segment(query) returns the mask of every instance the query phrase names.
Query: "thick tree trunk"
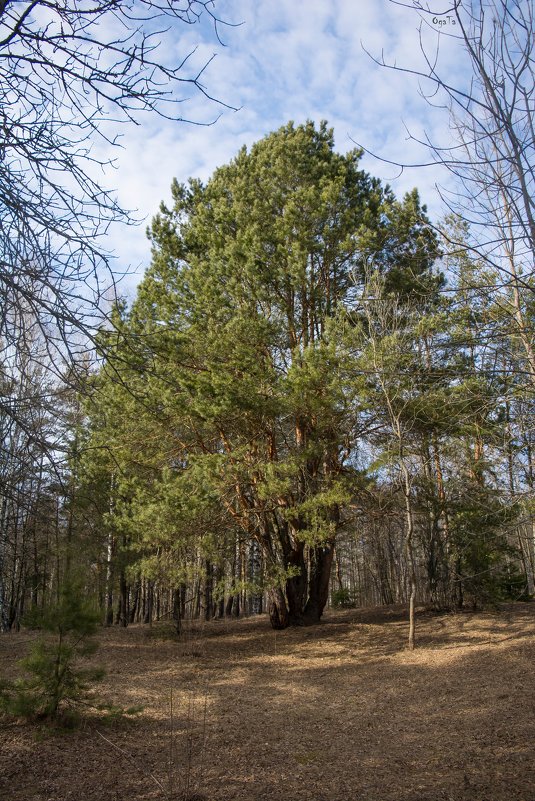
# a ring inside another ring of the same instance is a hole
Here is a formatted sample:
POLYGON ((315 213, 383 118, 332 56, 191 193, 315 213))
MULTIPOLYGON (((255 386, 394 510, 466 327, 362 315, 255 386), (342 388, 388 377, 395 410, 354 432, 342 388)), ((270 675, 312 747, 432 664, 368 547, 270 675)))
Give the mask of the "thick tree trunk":
POLYGON ((269 614, 272 628, 279 630, 289 627, 290 619, 289 612, 283 591, 278 587, 269 589, 269 614))
POLYGON ((334 543, 328 543, 322 546, 315 547, 311 549, 310 569, 308 584, 308 598, 304 612, 304 619, 307 624, 319 623, 328 599, 331 568, 334 555, 334 543))
POLYGON ((288 566, 300 572, 286 580, 286 592, 289 620, 290 625, 303 625, 304 621, 303 617, 307 596, 307 570, 304 555, 304 544, 300 544, 298 548, 290 553, 288 561, 288 566))
POLYGON ((260 585, 262 570, 261 554, 260 547, 257 541, 253 539, 250 544, 248 562, 249 580, 254 586, 249 598, 249 612, 252 614, 260 614, 262 605, 262 596, 258 591, 257 587, 260 585))
POLYGON ((328 599, 331 568, 334 554, 334 546, 332 542, 323 546, 311 548, 308 570, 304 554, 304 546, 291 552, 288 558, 287 566, 299 569, 299 573, 287 579, 285 586, 285 592, 279 587, 272 588, 268 594, 268 603, 271 626, 276 629, 282 629, 291 626, 311 625, 319 622, 328 599))
POLYGON ((232 611, 234 602, 234 596, 232 595, 231 594, 227 600, 225 607, 225 615, 226 617, 230 617, 232 615, 232 611))
POLYGON ((129 617, 128 615, 129 623, 131 624, 135 623, 137 618, 140 604, 141 594, 141 579, 137 578, 134 590, 132 603, 129 610, 129 617))

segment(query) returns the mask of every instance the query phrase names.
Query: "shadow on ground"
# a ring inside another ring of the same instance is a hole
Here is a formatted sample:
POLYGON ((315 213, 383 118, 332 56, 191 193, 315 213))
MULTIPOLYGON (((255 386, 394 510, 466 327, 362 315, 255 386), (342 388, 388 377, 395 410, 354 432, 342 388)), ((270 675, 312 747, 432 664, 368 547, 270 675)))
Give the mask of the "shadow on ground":
MULTIPOLYGON (((265 618, 207 624, 186 633, 180 642, 160 638, 139 627, 104 632, 99 657, 109 671, 101 692, 124 706, 141 703, 146 707, 139 721, 104 727, 98 719, 87 717, 85 727, 65 736, 42 737, 34 728, 4 724, 0 732, 0 797, 16 801, 143 801, 171 796, 212 801, 466 801, 533 801, 535 784, 533 733, 535 698, 532 677, 535 654, 535 605, 517 604, 495 614, 419 615, 417 651, 406 651, 406 613, 402 608, 345 611, 331 614, 320 627, 273 632, 265 618)), ((0 664, 8 665, 17 649, 17 635, 0 643, 0 664)))

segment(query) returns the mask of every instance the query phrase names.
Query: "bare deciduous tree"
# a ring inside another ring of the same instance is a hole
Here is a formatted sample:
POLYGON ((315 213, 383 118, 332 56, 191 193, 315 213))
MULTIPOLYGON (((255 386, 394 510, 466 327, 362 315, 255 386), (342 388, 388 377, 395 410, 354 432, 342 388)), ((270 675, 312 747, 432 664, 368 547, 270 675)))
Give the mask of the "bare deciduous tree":
MULTIPOLYGON (((390 0, 393 4, 404 7, 418 16, 421 49, 427 66, 421 71, 387 62, 384 58, 374 59, 380 65, 419 78, 421 94, 431 105, 447 107, 453 142, 447 147, 428 138, 410 137, 430 150, 433 164, 444 166, 454 178, 452 191, 440 190, 449 209, 469 224, 470 239, 461 241, 448 237, 450 251, 471 249, 474 255, 499 271, 504 286, 513 296, 513 321, 523 346, 531 379, 535 382, 535 355, 532 329, 526 317, 525 297, 533 292, 533 267, 535 256, 535 36, 535 14, 533 0, 472 0, 468 2, 453 0, 447 3, 415 1, 411 3, 390 0), (466 80, 454 83, 443 69, 440 50, 446 36, 457 41, 460 59, 467 61, 466 80), (436 47, 431 51, 427 34, 429 27, 437 32, 436 47)), ((398 164, 403 167, 422 165, 398 164)))
MULTIPOLYGON (((103 152, 117 144, 118 124, 138 121, 140 112, 150 112, 169 119, 183 120, 184 92, 209 96, 201 81, 204 68, 195 67, 192 51, 179 54, 181 26, 194 23, 205 13, 218 28, 212 0, 66 0, 31 0, 27 2, 0 1, 0 346, 4 373, 9 371, 20 343, 41 337, 48 352, 48 367, 61 373, 64 362, 76 357, 102 317, 101 299, 109 293, 114 277, 102 239, 114 221, 133 222, 128 211, 120 207, 113 192, 100 184, 107 161, 96 154, 95 145, 103 152)), ((6 402, 1 408, 10 417, 17 411, 6 402)))

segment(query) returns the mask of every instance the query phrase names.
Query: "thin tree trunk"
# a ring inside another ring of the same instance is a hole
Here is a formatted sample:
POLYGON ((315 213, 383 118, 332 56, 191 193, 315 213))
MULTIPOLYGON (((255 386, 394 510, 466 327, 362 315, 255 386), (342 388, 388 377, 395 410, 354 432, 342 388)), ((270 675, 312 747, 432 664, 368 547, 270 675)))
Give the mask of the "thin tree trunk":
POLYGON ((205 621, 211 620, 213 616, 213 568, 210 560, 206 560, 205 563, 204 592, 204 617, 205 621))
POLYGON ((173 590, 173 604, 172 613, 175 629, 178 636, 181 632, 181 626, 183 614, 181 606, 181 592, 180 587, 173 590))
MULTIPOLYGON (((106 600, 105 625, 110 627, 113 623, 113 561, 115 545, 113 533, 110 523, 110 528, 107 535, 106 550, 106 583, 105 596, 106 600)), ((112 520, 115 506, 115 475, 112 473, 110 480, 110 487, 109 510, 110 518, 112 520)))
POLYGON ((129 590, 126 579, 125 569, 122 566, 120 573, 120 596, 119 600, 118 623, 123 627, 127 627, 128 623, 129 609, 128 611, 129 590))
MULTIPOLYGON (((410 479, 407 467, 402 460, 402 470, 404 481, 405 515, 406 519, 406 533, 405 544, 408 561, 409 575, 409 625, 408 646, 410 650, 414 650, 415 646, 415 609, 416 587, 416 577, 413 547, 413 542, 414 524, 412 507, 410 479)), ((403 453, 400 458, 403 460, 403 453)))
POLYGON ((5 583, 5 569, 6 553, 8 538, 8 527, 9 519, 7 497, 2 497, 2 503, 0 511, 0 630, 5 631, 9 630, 9 617, 7 605, 7 601, 5 583))
POLYGON ((146 590, 146 602, 145 606, 143 623, 145 624, 152 625, 153 617, 154 593, 154 584, 152 580, 148 580, 146 590))

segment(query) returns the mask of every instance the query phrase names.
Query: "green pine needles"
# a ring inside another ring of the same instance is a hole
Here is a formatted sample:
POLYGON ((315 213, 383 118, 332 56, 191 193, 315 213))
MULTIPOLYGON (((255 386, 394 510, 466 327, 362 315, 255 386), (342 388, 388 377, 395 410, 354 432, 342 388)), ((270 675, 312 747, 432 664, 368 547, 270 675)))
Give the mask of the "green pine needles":
POLYGON ((1 690, 0 700, 3 710, 14 716, 32 719, 55 718, 69 710, 71 714, 77 704, 90 702, 90 685, 104 676, 102 668, 83 668, 80 662, 94 653, 99 645, 92 639, 98 627, 99 615, 83 598, 80 588, 74 582, 66 582, 61 589, 57 601, 44 610, 35 610, 26 617, 25 622, 30 627, 39 629, 41 633, 39 640, 31 647, 29 655, 20 662, 24 675, 12 683, 4 685, 1 690))

